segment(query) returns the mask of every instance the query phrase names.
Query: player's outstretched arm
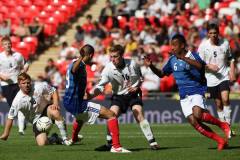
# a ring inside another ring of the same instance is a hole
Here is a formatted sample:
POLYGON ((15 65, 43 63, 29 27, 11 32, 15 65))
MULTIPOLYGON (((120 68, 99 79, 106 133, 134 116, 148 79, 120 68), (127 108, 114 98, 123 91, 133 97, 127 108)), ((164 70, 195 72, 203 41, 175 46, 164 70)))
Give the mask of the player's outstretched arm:
POLYGON ((236 80, 236 76, 235 69, 236 67, 235 66, 235 62, 233 59, 230 63, 230 67, 229 76, 231 82, 235 82, 236 80))
POLYGON ((162 78, 164 75, 164 73, 162 72, 163 71, 157 68, 153 65, 151 60, 150 57, 146 56, 143 58, 143 59, 145 63, 149 68, 150 66, 150 68, 154 74, 155 74, 159 77, 162 78))
POLYGON ((4 131, 2 135, 0 137, 1 140, 7 140, 11 130, 13 122, 13 119, 10 119, 8 118, 5 125, 4 131))
POLYGON ((102 93, 99 88, 93 88, 92 92, 91 90, 90 93, 87 93, 87 98, 88 100, 92 99, 97 96, 101 94, 102 93))

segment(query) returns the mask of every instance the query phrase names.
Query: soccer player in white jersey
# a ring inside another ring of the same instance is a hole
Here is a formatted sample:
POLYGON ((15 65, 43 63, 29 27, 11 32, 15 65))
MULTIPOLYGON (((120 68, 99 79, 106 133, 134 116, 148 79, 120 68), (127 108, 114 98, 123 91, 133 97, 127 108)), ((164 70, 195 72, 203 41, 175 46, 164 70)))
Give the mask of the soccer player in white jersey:
POLYGON ((210 114, 206 107, 204 95, 207 88, 206 84, 206 80, 204 76, 205 62, 201 59, 197 53, 191 52, 186 50, 186 41, 183 35, 176 34, 171 41, 172 55, 162 69, 158 69, 154 66, 152 64, 151 60, 147 57, 145 58, 145 62, 155 74, 161 78, 168 75, 173 74, 174 77, 178 86, 180 98, 181 107, 185 117, 187 118, 189 122, 198 132, 207 137, 217 142, 219 151, 225 148, 227 145, 228 136, 230 135, 230 128, 228 124, 217 119, 210 114), (204 122, 210 124, 215 125, 222 129, 225 135, 225 139, 220 136, 206 125, 205 126, 204 122))
MULTIPOLYGON (((219 37, 219 27, 215 24, 209 24, 207 29, 208 33, 208 39, 203 41, 202 42, 199 47, 198 50, 200 56, 206 63, 206 69, 205 76, 207 80, 207 84, 209 93, 210 93, 210 97, 214 99, 217 109, 218 116, 221 121, 226 121, 230 126, 231 120, 231 111, 229 99, 230 88, 229 86, 231 82, 236 80, 235 74, 235 70, 234 59, 231 53, 229 43, 227 40, 221 39, 219 37), (230 65, 230 70, 228 65, 228 61, 230 65)), ((232 135, 234 135, 233 133, 232 131, 232 135)))
MULTIPOLYGON (((115 45, 110 48, 110 58, 111 62, 106 65, 102 72, 100 81, 98 83, 91 92, 89 97, 93 98, 101 93, 103 93, 105 85, 110 82, 112 87, 113 94, 111 100, 111 106, 110 110, 114 112, 118 117, 122 113, 126 113, 126 112, 130 106, 133 113, 135 119, 139 125, 144 135, 149 143, 151 150, 157 150, 160 148, 155 139, 150 126, 149 122, 144 118, 143 111, 143 106, 141 94, 141 90, 140 88, 142 79, 141 74, 140 68, 134 60, 127 59, 123 59, 124 49, 121 45, 115 45)), ((111 145, 111 136, 108 131, 107 140, 109 145, 103 145, 95 150, 106 150, 110 149, 111 145)))
POLYGON ((47 133, 38 131, 36 127, 36 123, 39 118, 43 116, 48 116, 50 119, 55 120, 55 124, 56 124, 59 130, 63 140, 63 144, 67 145, 71 145, 71 140, 68 140, 67 136, 66 125, 62 116, 61 117, 59 102, 59 97, 56 89, 52 87, 45 83, 37 83, 36 85, 32 84, 30 76, 26 73, 21 73, 18 77, 18 83, 20 90, 15 97, 9 111, 3 134, 0 137, 3 140, 7 140, 9 136, 13 123, 14 118, 18 115, 18 111, 23 111, 22 112, 28 121, 33 124, 33 132, 35 133, 35 137, 37 145, 41 146, 45 145, 49 143, 47 136, 47 133), (47 98, 52 98, 52 103, 51 101, 47 98))
MULTIPOLYGON (((28 64, 27 63, 25 64, 23 56, 19 53, 12 50, 12 46, 11 41, 9 37, 3 37, 1 41, 1 44, 4 50, 0 54, 0 80, 2 88, 2 91, 3 95, 7 100, 8 105, 11 106, 13 100, 19 89, 17 82, 17 77, 19 73, 23 72, 27 72, 28 68, 28 64)), ((18 121, 19 133, 20 135, 24 135, 25 122, 25 118, 23 114, 19 110, 18 117, 18 121)))

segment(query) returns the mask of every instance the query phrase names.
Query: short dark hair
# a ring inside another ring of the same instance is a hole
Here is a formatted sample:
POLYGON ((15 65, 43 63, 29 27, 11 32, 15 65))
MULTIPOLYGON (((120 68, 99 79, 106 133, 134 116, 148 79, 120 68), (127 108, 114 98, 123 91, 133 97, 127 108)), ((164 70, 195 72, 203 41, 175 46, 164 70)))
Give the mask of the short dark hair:
POLYGON ((31 80, 30 74, 29 76, 27 73, 23 72, 22 74, 21 72, 18 76, 18 83, 23 80, 27 80, 25 79, 31 80))
POLYGON ((109 51, 112 52, 116 52, 120 55, 123 56, 124 52, 124 48, 120 45, 114 45, 110 47, 109 51))
POLYGON ((7 41, 11 42, 11 40, 9 36, 4 36, 1 40, 1 42, 7 41))
POLYGON ((87 55, 89 55, 94 54, 94 50, 93 46, 92 46, 88 44, 84 45, 80 50, 81 51, 79 51, 81 56, 84 57, 87 55))
POLYGON ((217 31, 219 34, 219 29, 218 25, 214 23, 209 23, 211 24, 208 24, 207 28, 207 32, 208 32, 213 29, 217 31))
POLYGON ((176 39, 180 42, 186 45, 187 41, 186 43, 186 40, 184 36, 180 34, 177 34, 173 36, 171 40, 172 40, 172 41, 176 39))

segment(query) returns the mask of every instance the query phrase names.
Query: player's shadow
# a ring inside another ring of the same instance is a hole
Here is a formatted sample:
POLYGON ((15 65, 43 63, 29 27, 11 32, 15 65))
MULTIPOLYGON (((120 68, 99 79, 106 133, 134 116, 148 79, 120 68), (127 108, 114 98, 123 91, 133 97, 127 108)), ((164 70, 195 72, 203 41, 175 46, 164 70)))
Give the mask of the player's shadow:
POLYGON ((148 150, 155 151, 168 150, 182 148, 191 148, 189 147, 161 147, 157 150, 153 150, 149 148, 134 148, 129 150, 131 151, 138 152, 139 151, 148 150))
MULTIPOLYGON (((152 150, 149 148, 145 148, 147 147, 143 148, 134 148, 128 149, 133 152, 147 151, 147 150, 151 151, 155 151, 168 150, 182 148, 191 148, 189 147, 160 147, 160 149, 156 150, 152 150)), ((101 152, 108 152, 110 151, 102 150, 96 150, 94 151, 101 152)))
MULTIPOLYGON (((240 149, 240 146, 228 146, 228 147, 223 150, 231 150, 240 149)), ((216 147, 212 147, 208 149, 214 150, 218 149, 216 147)))

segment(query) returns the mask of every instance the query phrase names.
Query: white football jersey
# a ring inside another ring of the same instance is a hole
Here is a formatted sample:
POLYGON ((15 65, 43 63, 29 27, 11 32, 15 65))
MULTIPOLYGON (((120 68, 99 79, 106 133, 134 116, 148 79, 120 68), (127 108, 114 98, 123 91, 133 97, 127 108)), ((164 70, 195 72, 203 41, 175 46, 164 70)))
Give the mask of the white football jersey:
POLYGON ((24 66, 24 60, 23 56, 19 53, 18 52, 14 52, 12 55, 8 56, 4 53, 6 52, 1 52, 0 55, 0 73, 3 74, 7 74, 5 75, 10 76, 10 79, 7 81, 1 81, 1 85, 3 86, 11 84, 13 84, 17 83, 17 77, 20 72, 24 66))
POLYGON ((139 65, 133 60, 128 59, 124 59, 125 63, 125 67, 122 69, 120 69, 116 68, 112 62, 109 62, 105 67, 102 72, 100 81, 98 83, 95 87, 99 89, 103 92, 104 88, 105 85, 110 82, 112 86, 112 90, 113 94, 122 95, 124 95, 128 93, 128 87, 130 86, 134 87, 138 86, 141 82, 142 81, 142 77, 139 65))
POLYGON ((205 76, 207 80, 207 86, 212 87, 217 85, 226 80, 229 80, 229 76, 228 75, 229 71, 229 67, 227 65, 228 59, 231 55, 230 47, 228 41, 226 40, 221 39, 219 42, 219 45, 213 45, 210 43, 210 39, 208 39, 202 41, 198 49, 199 54, 202 59, 207 63, 205 64, 212 64, 216 65, 220 68, 218 72, 217 73, 209 72, 211 71, 206 71, 205 76))
POLYGON ((8 114, 8 118, 10 119, 14 119, 17 115, 19 110, 23 113, 26 118, 26 120, 30 122, 31 123, 35 123, 39 117, 40 117, 44 110, 51 102, 49 98, 49 96, 53 94, 56 90, 55 88, 50 86, 46 83, 42 82, 38 82, 37 84, 36 82, 32 88, 31 95, 27 95, 25 94, 20 90, 15 97, 12 104, 8 114))

